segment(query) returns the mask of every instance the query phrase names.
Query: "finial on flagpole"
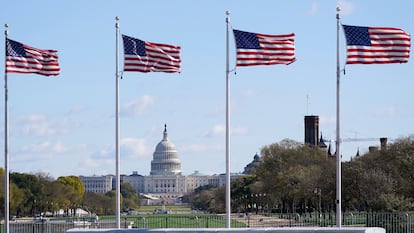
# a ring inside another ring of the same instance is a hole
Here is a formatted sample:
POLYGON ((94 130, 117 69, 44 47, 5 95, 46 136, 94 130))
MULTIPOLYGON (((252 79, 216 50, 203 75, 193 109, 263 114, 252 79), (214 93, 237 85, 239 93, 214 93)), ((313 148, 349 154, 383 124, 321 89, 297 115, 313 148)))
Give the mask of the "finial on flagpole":
POLYGON ((230 21, 229 17, 230 15, 230 11, 226 11, 226 22, 229 23, 230 21))
POLYGON ((115 17, 116 23, 115 27, 116 25, 116 28, 119 28, 119 17, 117 16, 115 17))
POLYGON ((338 6, 336 9, 337 14, 336 12, 336 18, 339 19, 340 19, 339 14, 340 14, 341 8, 338 6))
POLYGON ((9 27, 7 23, 5 25, 4 23, 5 31, 5 36, 9 35, 8 34, 8 27, 9 27))

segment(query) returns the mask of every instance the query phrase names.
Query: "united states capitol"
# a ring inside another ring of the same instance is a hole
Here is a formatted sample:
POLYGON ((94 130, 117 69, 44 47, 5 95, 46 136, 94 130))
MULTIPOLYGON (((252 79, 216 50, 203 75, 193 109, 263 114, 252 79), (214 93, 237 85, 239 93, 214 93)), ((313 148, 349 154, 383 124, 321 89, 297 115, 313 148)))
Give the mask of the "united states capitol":
MULTIPOLYGON (((197 188, 202 186, 209 185, 217 187, 221 186, 225 186, 226 180, 226 174, 204 175, 197 171, 187 176, 182 175, 181 168, 181 164, 176 147, 169 139, 166 125, 165 124, 162 140, 156 145, 151 164, 151 170, 148 176, 141 175, 137 172, 134 172, 130 175, 121 175, 121 183, 126 182, 130 183, 134 188, 136 192, 140 194, 143 205, 162 204, 176 204, 181 202, 181 197, 185 194, 193 191, 197 188)), ((115 187, 115 175, 105 175, 103 176, 79 176, 83 182, 86 192, 106 193, 115 187)), ((243 175, 243 173, 235 173, 231 175, 231 180, 243 175)), ((255 158, 257 161, 258 157, 256 154, 255 158)), ((245 169, 247 172, 249 165, 245 169)))

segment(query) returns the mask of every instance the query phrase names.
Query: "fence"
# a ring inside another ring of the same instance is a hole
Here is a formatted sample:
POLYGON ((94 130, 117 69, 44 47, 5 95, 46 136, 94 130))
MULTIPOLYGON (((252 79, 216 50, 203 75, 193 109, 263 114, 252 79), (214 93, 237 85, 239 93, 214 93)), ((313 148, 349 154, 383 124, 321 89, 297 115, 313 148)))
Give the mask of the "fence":
MULTIPOLYGON (((332 227, 336 226, 335 213, 308 213, 306 214, 274 214, 270 215, 254 214, 232 214, 231 219, 231 228, 251 228, 284 227, 332 227)), ((184 215, 166 214, 157 214, 155 215, 125 216, 121 218, 121 228, 220 228, 224 228, 226 223, 225 215, 193 214, 184 215)), ((378 227, 385 228, 387 233, 414 233, 414 213, 344 213, 342 227, 378 227)), ((115 220, 110 218, 97 221, 91 221, 84 219, 67 221, 61 220, 56 221, 20 222, 10 222, 9 233, 65 233, 67 229, 78 228, 115 228, 115 220)), ((1 231, 2 233, 4 228, 2 225, 1 231)))

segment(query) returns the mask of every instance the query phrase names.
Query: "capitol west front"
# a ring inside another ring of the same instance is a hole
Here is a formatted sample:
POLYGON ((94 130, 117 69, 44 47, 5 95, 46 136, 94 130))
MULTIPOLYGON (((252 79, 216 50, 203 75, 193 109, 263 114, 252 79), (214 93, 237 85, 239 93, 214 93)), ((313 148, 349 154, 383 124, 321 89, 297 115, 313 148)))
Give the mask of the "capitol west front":
MULTIPOLYGON (((165 125, 162 139, 157 145, 153 154, 153 158, 151 162, 151 169, 149 177, 140 175, 136 172, 130 175, 121 175, 121 182, 128 182, 134 187, 136 192, 146 199, 146 204, 172 204, 180 202, 180 198, 185 194, 193 191, 200 186, 209 185, 217 187, 225 185, 225 174, 215 175, 203 175, 197 172, 187 176, 183 176, 181 172, 181 162, 179 159, 177 150, 174 144, 169 140, 166 126, 165 125)), ((105 193, 111 190, 115 185, 115 180, 113 175, 105 176, 93 176, 89 177, 83 176, 79 176, 83 183, 87 192, 105 193)), ((243 174, 232 174, 232 179, 243 174)))

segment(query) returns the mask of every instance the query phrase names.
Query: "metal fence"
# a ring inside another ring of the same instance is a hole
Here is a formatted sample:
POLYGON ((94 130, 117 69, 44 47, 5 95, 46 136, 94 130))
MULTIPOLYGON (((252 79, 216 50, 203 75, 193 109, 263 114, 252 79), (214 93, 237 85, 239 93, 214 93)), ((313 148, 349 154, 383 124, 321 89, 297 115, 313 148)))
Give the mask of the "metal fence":
MULTIPOLYGON (((287 227, 336 227, 335 213, 325 213, 287 214, 241 214, 232 214, 231 219, 231 228, 287 227)), ((126 216, 121 218, 121 228, 224 228, 226 221, 224 215, 194 214, 185 215, 165 214, 159 215, 126 216)), ((386 229, 387 233, 414 233, 414 213, 344 213, 343 218, 342 227, 381 227, 386 229)), ((114 228, 116 225, 114 219, 105 219, 97 221, 90 221, 87 219, 74 221, 72 220, 45 221, 31 222, 10 222, 9 233, 65 233, 67 229, 78 228, 114 228)), ((1 231, 2 233, 4 228, 2 224, 1 231)))

